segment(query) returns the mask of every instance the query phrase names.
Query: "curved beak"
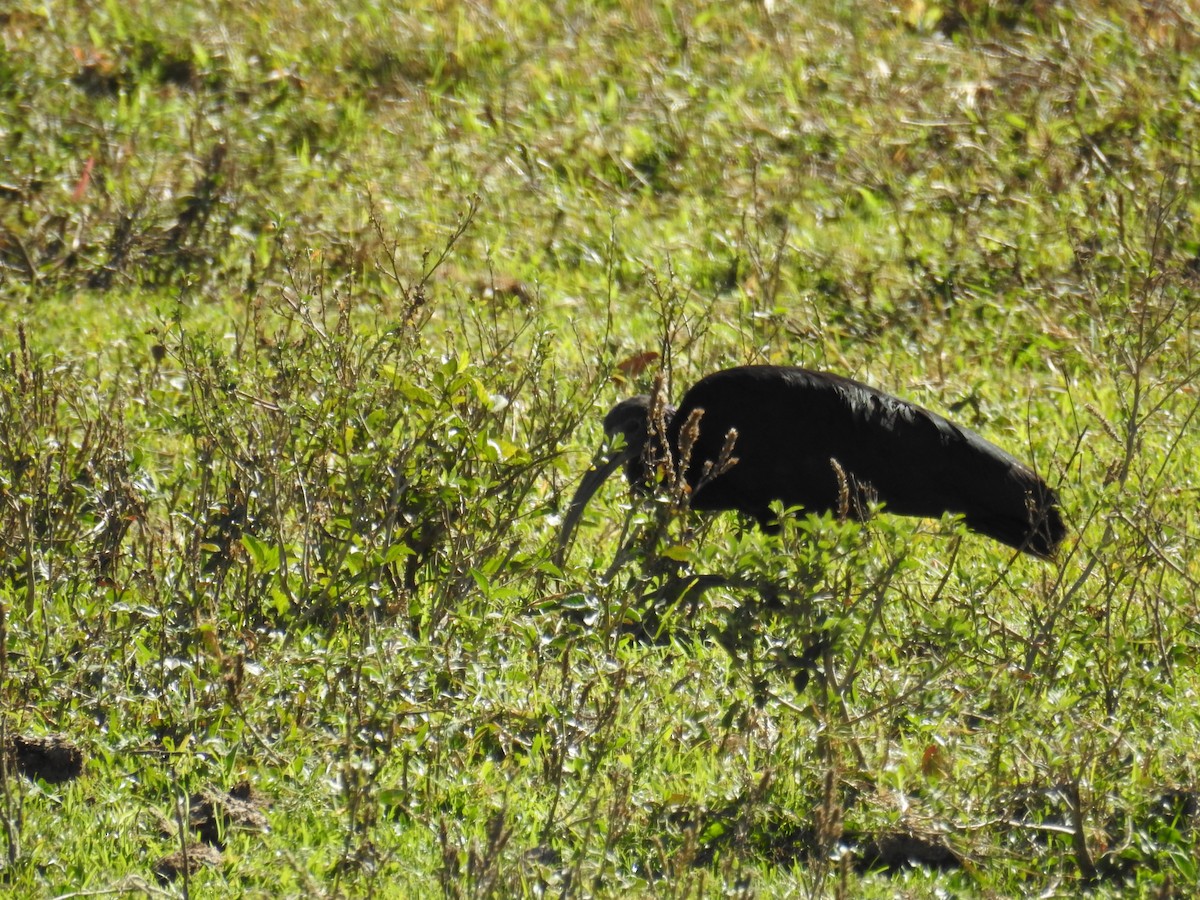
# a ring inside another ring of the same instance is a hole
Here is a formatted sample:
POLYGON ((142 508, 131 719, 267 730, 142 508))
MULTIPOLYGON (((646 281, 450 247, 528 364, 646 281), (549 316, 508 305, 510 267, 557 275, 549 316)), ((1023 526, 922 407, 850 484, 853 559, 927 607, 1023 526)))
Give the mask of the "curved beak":
POLYGON ((583 477, 571 501, 560 532, 558 544, 553 560, 555 564, 560 567, 564 561, 573 533, 579 522, 586 506, 594 494, 609 476, 630 458, 632 452, 626 445, 619 448, 604 447, 596 454, 588 471, 583 477))

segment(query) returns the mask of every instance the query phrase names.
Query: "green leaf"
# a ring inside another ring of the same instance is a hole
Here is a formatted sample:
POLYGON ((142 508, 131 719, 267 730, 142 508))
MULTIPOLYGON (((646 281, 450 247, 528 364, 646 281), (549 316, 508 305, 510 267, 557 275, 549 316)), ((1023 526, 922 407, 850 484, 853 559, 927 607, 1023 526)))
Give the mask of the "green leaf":
POLYGON ((668 559, 679 562, 689 562, 694 560, 695 556, 694 552, 687 545, 678 544, 664 550, 661 555, 668 559))
POLYGON ((380 789, 377 795, 377 799, 381 805, 393 807, 404 806, 408 797, 408 793, 398 788, 380 789))
POLYGON ((266 543, 245 532, 240 540, 250 557, 252 566, 255 571, 260 573, 277 571, 280 567, 281 561, 279 549, 276 545, 266 543))

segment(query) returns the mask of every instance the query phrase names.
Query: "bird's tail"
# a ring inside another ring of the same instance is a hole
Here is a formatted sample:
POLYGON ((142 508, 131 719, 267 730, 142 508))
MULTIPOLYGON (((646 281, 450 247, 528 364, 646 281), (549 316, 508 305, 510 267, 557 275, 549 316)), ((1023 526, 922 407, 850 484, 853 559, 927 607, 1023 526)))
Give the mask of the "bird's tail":
POLYGON ((1003 493, 992 493, 986 500, 965 513, 965 521, 969 528, 1015 548, 1045 559, 1052 558, 1067 533, 1056 494, 1038 476, 1022 466, 1010 472, 1003 493))

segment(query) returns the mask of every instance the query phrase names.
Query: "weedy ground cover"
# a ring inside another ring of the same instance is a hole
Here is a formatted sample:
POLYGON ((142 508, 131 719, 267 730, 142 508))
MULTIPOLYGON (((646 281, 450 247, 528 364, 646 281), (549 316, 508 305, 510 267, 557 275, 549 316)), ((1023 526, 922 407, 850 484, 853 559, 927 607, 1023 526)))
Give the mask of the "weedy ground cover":
POLYGON ((1197 885, 1197 408, 1200 241, 1194 151, 1200 101, 1196 14, 1182 3, 465 3, 405 7, 256 0, 240 4, 21 4, 0 13, 0 875, 10 896, 631 896, 1189 896, 1197 885), (674 396, 706 371, 743 362, 796 363, 852 375, 956 418, 1028 460, 1060 491, 1072 533, 1054 562, 1029 561, 946 522, 791 517, 780 536, 764 536, 731 516, 699 518, 612 485, 595 501, 563 565, 553 563, 558 523, 613 401, 662 379, 674 396))

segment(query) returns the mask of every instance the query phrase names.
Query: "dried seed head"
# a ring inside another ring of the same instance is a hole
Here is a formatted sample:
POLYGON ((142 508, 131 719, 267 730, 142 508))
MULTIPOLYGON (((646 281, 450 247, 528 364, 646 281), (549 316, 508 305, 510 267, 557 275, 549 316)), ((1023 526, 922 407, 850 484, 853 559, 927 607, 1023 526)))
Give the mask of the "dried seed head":
POLYGON ((835 474, 838 484, 837 516, 840 521, 849 518, 850 508, 850 489, 849 480, 845 471, 836 458, 831 457, 830 462, 835 474))
POLYGON ((739 462, 738 458, 732 455, 738 436, 737 428, 730 428, 727 432, 720 453, 715 461, 709 460, 704 463, 702 475, 697 484, 697 490, 724 474, 739 462))
POLYGON ((673 464, 667 441, 668 420, 672 410, 667 399, 664 373, 660 370, 655 377, 650 397, 647 438, 642 449, 643 470, 647 473, 654 473, 661 468, 667 484, 673 484, 676 477, 676 469, 673 464))
POLYGON ((671 492, 672 500, 676 505, 680 505, 683 498, 689 491, 685 476, 689 468, 695 444, 699 437, 700 431, 700 423, 704 414, 704 410, 700 408, 694 408, 689 414, 680 431, 679 438, 679 459, 671 483, 671 492))

